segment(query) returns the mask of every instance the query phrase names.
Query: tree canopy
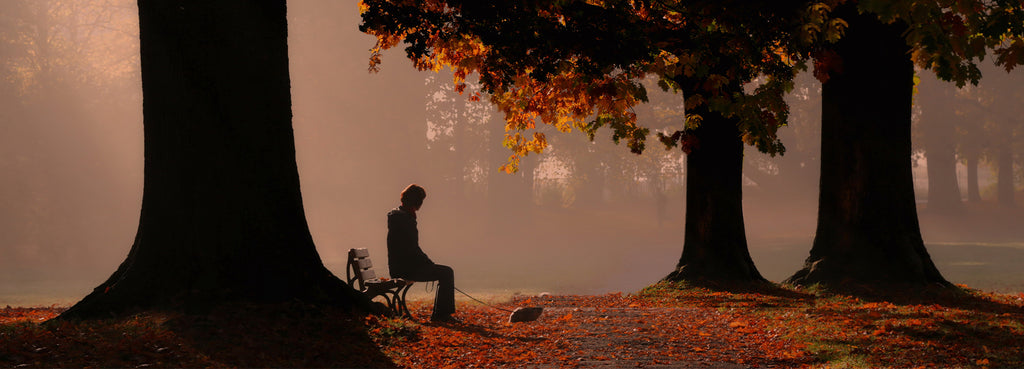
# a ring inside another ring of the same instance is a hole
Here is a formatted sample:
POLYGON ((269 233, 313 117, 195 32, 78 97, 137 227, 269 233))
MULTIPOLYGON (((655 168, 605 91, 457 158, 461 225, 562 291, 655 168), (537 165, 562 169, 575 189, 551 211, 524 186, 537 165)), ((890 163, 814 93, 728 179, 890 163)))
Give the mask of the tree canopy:
MULTIPOLYGON (((691 89, 685 97, 687 109, 702 105, 739 119, 744 140, 771 154, 785 151, 775 132, 787 120, 788 108, 781 96, 792 86, 793 75, 813 59, 815 76, 826 81, 830 72, 842 70, 842 62, 830 48, 848 28, 848 23, 831 12, 847 0, 759 2, 725 1, 633 1, 479 2, 455 0, 412 2, 393 0, 362 0, 359 6, 364 19, 360 29, 379 38, 371 58, 371 70, 378 70, 382 51, 405 42, 407 55, 420 70, 453 69, 457 86, 464 86, 466 76, 476 72, 489 99, 506 114, 506 146, 514 151, 507 169, 514 170, 519 158, 530 152, 540 152, 547 145, 543 134, 535 132, 529 137, 523 134, 535 129, 536 118, 563 131, 575 129, 591 134, 603 125, 612 128, 614 141, 625 140, 632 151, 642 152, 648 131, 637 122, 633 107, 647 101, 647 91, 638 81, 649 75, 656 75, 663 90, 691 89), (728 84, 749 85, 745 92, 725 89, 728 84)), ((912 57, 917 66, 933 70, 941 79, 976 83, 982 75, 976 64, 992 49, 999 64, 1010 70, 1024 59, 1024 7, 1017 1, 944 0, 940 1, 905 0, 901 1, 862 0, 856 3, 860 12, 876 14, 884 23, 903 22, 909 26, 905 38, 913 48, 912 57)), ((661 141, 671 145, 681 143, 684 150, 692 143, 684 132, 666 132, 661 141)), ((699 124, 702 117, 689 114, 684 125, 690 129, 699 124)))
MULTIPOLYGON (((381 51, 406 42, 406 54, 420 70, 438 70, 449 66, 455 73, 455 84, 463 86, 468 75, 478 73, 483 91, 506 114, 506 146, 514 151, 506 170, 514 171, 520 158, 530 152, 541 152, 547 144, 543 133, 523 134, 535 129, 536 119, 566 133, 575 128, 592 136, 599 127, 610 126, 614 142, 624 141, 633 152, 643 152, 649 130, 638 124, 633 107, 649 100, 642 79, 656 75, 660 88, 673 91, 687 90, 686 107, 707 106, 739 120, 746 141, 765 152, 776 153, 784 151, 774 132, 785 122, 788 111, 782 97, 791 84, 799 56, 791 53, 800 45, 817 38, 819 30, 834 38, 841 34, 842 22, 832 22, 796 1, 750 4, 735 2, 659 2, 615 1, 513 2, 428 1, 424 3, 367 0, 360 3, 363 19, 361 30, 379 37, 371 58, 371 70, 379 69, 381 51), (740 86, 757 80, 756 87, 744 91, 740 86), (799 24, 812 24, 816 27, 797 32, 799 24)), ((688 149, 692 138, 681 131, 661 134, 662 142, 688 149)), ((691 128, 700 124, 701 116, 690 114, 684 126, 691 128)))

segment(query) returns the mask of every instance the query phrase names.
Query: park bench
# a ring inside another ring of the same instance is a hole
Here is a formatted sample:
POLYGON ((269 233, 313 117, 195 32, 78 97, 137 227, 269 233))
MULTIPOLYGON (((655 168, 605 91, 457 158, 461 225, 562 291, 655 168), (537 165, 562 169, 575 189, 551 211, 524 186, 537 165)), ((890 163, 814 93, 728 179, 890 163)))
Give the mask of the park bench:
POLYGON ((355 248, 349 250, 346 272, 348 283, 355 288, 368 296, 371 300, 378 296, 384 297, 391 312, 397 316, 411 316, 407 307, 405 297, 409 289, 415 282, 398 278, 393 279, 383 278, 378 278, 373 269, 373 265, 366 248, 355 248))

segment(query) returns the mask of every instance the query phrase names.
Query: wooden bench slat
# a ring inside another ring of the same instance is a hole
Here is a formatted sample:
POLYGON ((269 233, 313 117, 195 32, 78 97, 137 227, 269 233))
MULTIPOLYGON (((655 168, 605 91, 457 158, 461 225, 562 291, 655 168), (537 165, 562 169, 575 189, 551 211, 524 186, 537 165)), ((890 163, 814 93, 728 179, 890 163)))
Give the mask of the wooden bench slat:
POLYGON ((362 278, 364 282, 366 281, 375 280, 377 279, 376 275, 374 271, 367 269, 369 270, 364 270, 360 271, 362 278))
POLYGON ((396 288, 405 286, 415 283, 412 281, 408 281, 403 279, 399 279, 381 280, 380 279, 373 281, 367 281, 367 285, 371 288, 396 288))
POLYGON ((372 268, 373 266, 371 259, 367 258, 363 258, 361 259, 356 259, 355 261, 360 269, 361 270, 372 268))

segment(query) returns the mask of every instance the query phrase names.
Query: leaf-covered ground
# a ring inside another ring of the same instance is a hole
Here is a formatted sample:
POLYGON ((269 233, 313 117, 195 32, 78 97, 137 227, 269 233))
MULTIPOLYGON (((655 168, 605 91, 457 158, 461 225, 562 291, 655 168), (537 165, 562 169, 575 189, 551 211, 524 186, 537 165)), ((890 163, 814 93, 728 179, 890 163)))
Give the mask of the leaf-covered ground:
MULTIPOLYGON (((558 296, 541 298, 519 299, 500 306, 507 308, 518 306, 543 306, 545 311, 538 321, 525 323, 507 323, 509 313, 478 306, 465 306, 458 315, 461 322, 457 324, 410 324, 408 320, 370 318, 371 335, 400 366, 428 368, 511 367, 735 367, 798 367, 810 363, 811 358, 793 342, 780 337, 781 332, 768 326, 764 320, 721 309, 660 303, 634 296, 610 294, 597 296, 558 296)), ((417 316, 428 316, 430 307, 421 303, 412 309, 417 316)))
MULTIPOLYGON (((997 368, 1024 367, 1024 295, 988 294, 970 290, 921 293, 915 290, 894 295, 877 292, 861 298, 823 291, 800 291, 775 287, 711 289, 664 283, 646 289, 635 295, 561 296, 546 298, 514 299, 500 307, 543 306, 546 311, 537 322, 507 324, 507 313, 480 306, 463 305, 459 314, 463 323, 454 325, 414 323, 401 319, 369 319, 371 336, 398 365, 408 367, 788 367, 997 368)), ((420 302, 413 310, 417 316, 428 316, 430 307, 420 302)))
MULTIPOLYGON (((400 318, 358 317, 344 311, 296 304, 265 306, 231 306, 196 315, 149 313, 126 319, 86 322, 42 322, 59 314, 61 308, 0 308, 0 367, 410 367, 414 368, 473 367, 722 367, 726 368, 767 367, 943 367, 985 368, 1024 367, 1024 295, 995 295, 973 291, 924 296, 913 294, 860 297, 816 291, 801 291, 768 287, 753 289, 708 289, 675 284, 659 284, 632 295, 517 297, 497 305, 507 309, 519 306, 544 306, 544 314, 535 322, 507 323, 508 313, 467 301, 459 303, 461 324, 437 324, 400 318)), ((416 317, 429 316, 429 301, 415 301, 411 304, 416 317)))
POLYGON ((824 291, 797 291, 773 287, 727 292, 663 283, 641 291, 641 298, 659 304, 702 307, 730 311, 766 322, 766 326, 783 332, 782 337, 792 341, 816 358, 814 366, 828 367, 899 368, 937 367, 942 368, 1024 368, 1024 294, 1011 295, 986 293, 960 286, 964 290, 928 289, 893 291, 859 291, 860 297, 824 291))

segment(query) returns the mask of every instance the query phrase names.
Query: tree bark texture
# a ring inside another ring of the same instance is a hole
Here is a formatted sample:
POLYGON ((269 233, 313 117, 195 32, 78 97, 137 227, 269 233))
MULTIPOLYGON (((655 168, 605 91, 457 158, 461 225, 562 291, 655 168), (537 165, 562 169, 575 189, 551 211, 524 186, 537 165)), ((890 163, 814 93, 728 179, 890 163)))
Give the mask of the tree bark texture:
POLYGON ((663 279, 668 281, 691 280, 751 282, 764 280, 756 268, 749 254, 745 233, 742 206, 742 180, 743 144, 735 120, 725 118, 720 114, 699 108, 694 111, 702 116, 704 122, 691 133, 696 136, 699 145, 686 156, 686 202, 685 231, 683 252, 675 270, 663 279))
POLYGON ((911 153, 911 116, 914 68, 909 58, 909 48, 901 35, 906 26, 899 24, 882 24, 873 14, 859 15, 852 4, 837 9, 838 15, 849 22, 850 28, 835 49, 841 60, 823 86, 821 165, 818 220, 816 234, 810 254, 803 268, 785 282, 804 286, 819 283, 836 287, 940 284, 948 285, 931 260, 922 240, 916 211, 913 187, 911 153))
POLYGON ((139 0, 141 61, 144 99, 145 180, 140 222, 133 246, 117 272, 64 314, 70 317, 104 316, 145 309, 207 305, 225 301, 279 301, 295 299, 351 306, 359 295, 325 268, 315 248, 306 223, 299 186, 292 127, 285 1, 202 0, 139 0))

